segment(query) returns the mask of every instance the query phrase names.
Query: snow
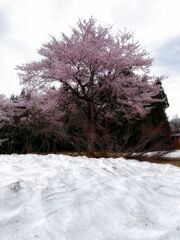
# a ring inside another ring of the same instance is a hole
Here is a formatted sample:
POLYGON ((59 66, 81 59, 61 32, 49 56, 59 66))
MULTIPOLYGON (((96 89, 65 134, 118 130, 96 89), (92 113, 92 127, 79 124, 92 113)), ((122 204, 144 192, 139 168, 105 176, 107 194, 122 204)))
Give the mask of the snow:
POLYGON ((44 240, 158 240, 180 240, 180 169, 170 165, 163 165, 153 164, 145 162, 141 163, 134 160, 114 159, 89 159, 85 157, 73 157, 61 155, 49 155, 45 156, 37 155, 0 155, 0 240, 31 240, 35 239, 44 240))
MULTIPOLYGON (((175 150, 171 151, 167 152, 169 151, 160 152, 162 151, 157 152, 159 151, 149 152, 148 152, 143 155, 148 156, 154 156, 158 155, 157 156, 159 155, 161 158, 161 156, 167 158, 174 158, 175 161, 177 159, 175 158, 180 158, 180 150, 175 150)), ((133 154, 136 155, 136 153, 133 154)))
POLYGON ((176 158, 180 158, 180 150, 177 150, 166 154, 165 157, 176 158))

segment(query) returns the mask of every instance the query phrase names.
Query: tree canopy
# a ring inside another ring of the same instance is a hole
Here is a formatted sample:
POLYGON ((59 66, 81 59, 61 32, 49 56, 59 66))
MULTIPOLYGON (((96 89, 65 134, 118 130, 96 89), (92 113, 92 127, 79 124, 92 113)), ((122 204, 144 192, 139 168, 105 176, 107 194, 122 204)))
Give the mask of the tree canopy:
MULTIPOLYGON (((108 122, 119 120, 123 122, 125 120, 129 122, 137 118, 143 117, 152 109, 152 103, 160 101, 156 97, 160 90, 159 85, 156 84, 157 78, 150 75, 150 68, 152 64, 152 60, 149 55, 134 38, 133 34, 129 32, 119 32, 114 35, 109 27, 104 27, 97 24, 94 18, 87 20, 80 20, 72 31, 70 35, 63 34, 60 40, 53 37, 48 43, 44 44, 38 52, 41 56, 41 60, 18 66, 20 81, 26 88, 30 88, 46 94, 54 86, 56 89, 55 100, 61 109, 62 113, 66 114, 68 108, 69 114, 79 116, 83 122, 82 126, 85 137, 87 140, 87 149, 91 151, 94 147, 94 143, 98 132, 106 131, 105 127, 108 122)), ((52 103, 47 97, 46 107, 52 103)))
MULTIPOLYGON (((114 34, 111 27, 98 25, 95 19, 91 17, 89 20, 80 20, 68 36, 63 33, 60 39, 51 36, 50 41, 42 45, 38 52, 41 57, 39 61, 34 61, 17 67, 18 72, 23 89, 22 93, 18 96, 12 96, 11 99, 1 96, 0 106, 1 128, 9 129, 10 132, 14 131, 14 136, 21 134, 21 139, 26 138, 27 145, 37 145, 39 149, 43 148, 54 149, 60 144, 69 148, 75 148, 80 150, 91 151, 109 149, 113 150, 127 141, 128 129, 134 125, 137 120, 145 119, 152 110, 164 105, 167 101, 166 96, 163 95, 161 81, 162 77, 156 77, 151 75, 150 70, 153 62, 146 50, 142 48, 139 42, 135 41, 132 33, 125 31, 114 34)), ((9 137, 12 144, 15 140, 9 137)))

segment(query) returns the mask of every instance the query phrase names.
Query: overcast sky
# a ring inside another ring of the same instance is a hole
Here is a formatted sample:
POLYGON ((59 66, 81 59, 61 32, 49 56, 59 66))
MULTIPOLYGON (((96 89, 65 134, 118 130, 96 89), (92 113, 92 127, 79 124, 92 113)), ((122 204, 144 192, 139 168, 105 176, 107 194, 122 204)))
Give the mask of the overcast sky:
POLYGON ((166 75, 169 77, 163 83, 170 105, 167 111, 168 116, 171 118, 176 114, 180 115, 180 0, 87 0, 0 0, 0 51, 1 55, 0 62, 0 93, 8 94, 20 92, 19 81, 15 70, 15 66, 24 63, 37 59, 37 51, 43 43, 49 39, 49 35, 60 37, 61 32, 65 32, 69 31, 69 27, 75 25, 79 18, 88 18, 93 15, 101 24, 113 25, 114 32, 119 29, 124 30, 125 28, 135 32, 135 38, 141 42, 142 46, 148 50, 154 59, 154 65, 152 69, 153 74, 166 75))

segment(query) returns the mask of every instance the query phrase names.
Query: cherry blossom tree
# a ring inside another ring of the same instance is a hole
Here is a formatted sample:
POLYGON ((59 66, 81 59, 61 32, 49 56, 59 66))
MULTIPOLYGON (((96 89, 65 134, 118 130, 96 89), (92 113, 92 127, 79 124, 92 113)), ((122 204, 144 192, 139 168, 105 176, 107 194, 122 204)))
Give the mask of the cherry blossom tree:
POLYGON ((150 71, 152 60, 149 55, 134 38, 133 34, 129 32, 120 32, 113 34, 111 28, 98 25, 95 19, 91 17, 89 20, 80 20, 72 31, 70 35, 63 34, 61 39, 52 38, 48 43, 44 44, 38 52, 41 56, 41 60, 22 65, 17 67, 21 82, 25 88, 30 88, 42 93, 50 89, 54 86, 57 88, 57 92, 58 98, 55 94, 54 98, 48 98, 45 107, 49 108, 52 102, 56 102, 59 106, 67 106, 71 113, 81 116, 79 122, 82 126, 85 135, 87 139, 87 151, 94 151, 94 144, 97 139, 97 133, 100 131, 105 131, 105 126, 107 122, 115 121, 117 116, 121 116, 122 121, 131 121, 136 118, 144 117, 150 110, 153 102, 159 101, 156 97, 159 92, 159 87, 156 83, 156 77, 151 76, 150 71))

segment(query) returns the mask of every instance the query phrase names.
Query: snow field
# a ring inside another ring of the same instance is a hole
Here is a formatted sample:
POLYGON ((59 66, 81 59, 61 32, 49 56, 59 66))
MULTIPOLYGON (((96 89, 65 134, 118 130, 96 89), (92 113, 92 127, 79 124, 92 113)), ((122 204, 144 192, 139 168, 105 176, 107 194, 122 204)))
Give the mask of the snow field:
POLYGON ((0 155, 0 240, 31 240, 35 239, 44 240, 156 240, 180 240, 180 169, 169 165, 164 165, 152 164, 145 162, 141 163, 134 160, 114 159, 89 159, 85 157, 72 157, 61 155, 49 155, 45 156, 28 154, 30 155, 0 155))

